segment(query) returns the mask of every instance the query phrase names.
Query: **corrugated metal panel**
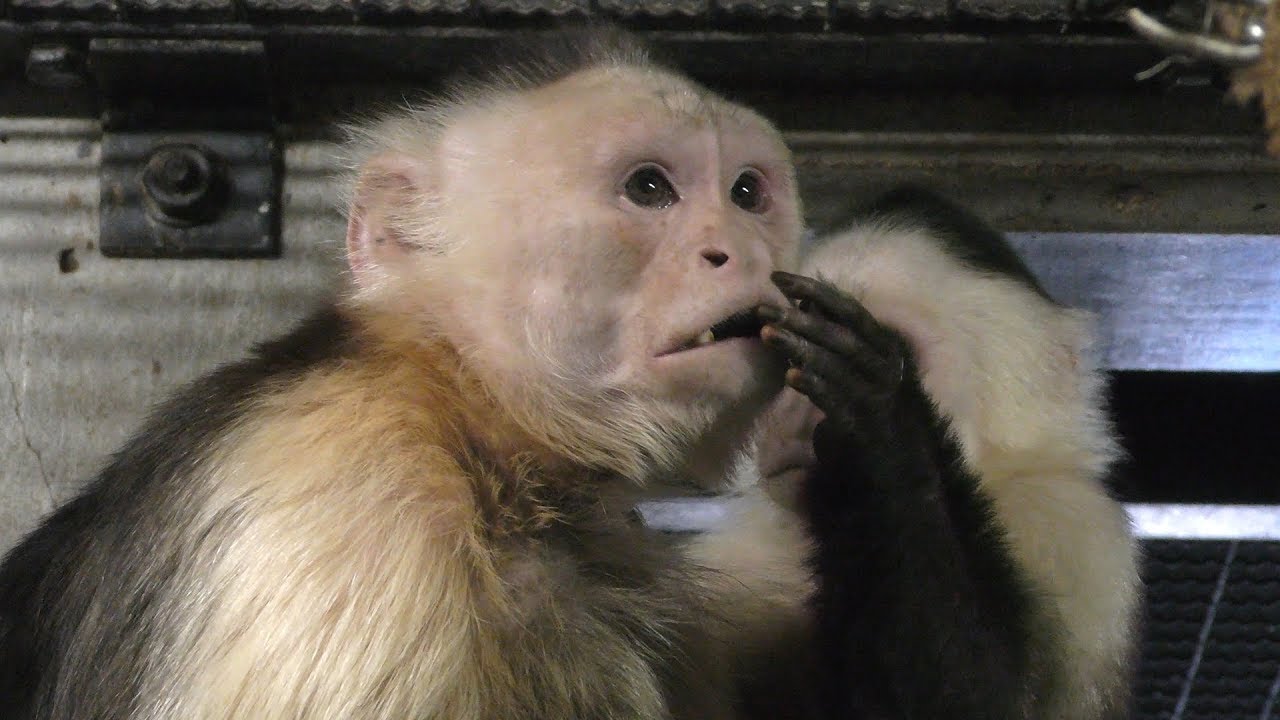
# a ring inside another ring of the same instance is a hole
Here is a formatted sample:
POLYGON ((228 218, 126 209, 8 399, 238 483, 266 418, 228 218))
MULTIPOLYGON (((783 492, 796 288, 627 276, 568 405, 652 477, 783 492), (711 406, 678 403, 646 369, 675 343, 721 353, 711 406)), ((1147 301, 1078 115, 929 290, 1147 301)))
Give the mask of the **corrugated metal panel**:
MULTIPOLYGON (((954 16, 1013 22, 1059 20, 1091 16, 1087 3, 1074 8, 1070 0, 958 0, 954 3, 941 0, 597 0, 475 0, 474 4, 460 0, 389 0, 402 19, 423 22, 476 22, 473 6, 495 16, 591 16, 621 19, 695 19, 709 27, 728 27, 742 18, 803 20, 807 19, 856 20, 871 18, 946 20, 954 16)), ((106 19, 147 20, 156 15, 193 23, 223 22, 235 18, 232 0, 10 0, 17 20, 44 19, 49 20, 106 19)), ((345 12, 354 4, 339 0, 244 0, 243 7, 251 17, 287 22, 318 18, 331 25, 348 25, 357 21, 357 15, 345 12)), ((372 0, 372 4, 379 7, 387 0, 372 0)), ((788 28, 774 29, 786 33, 788 28)))
POLYGON ((147 407, 181 384, 219 363, 240 356, 251 343, 280 331, 333 286, 344 227, 328 199, 329 148, 321 144, 293 145, 286 154, 284 258, 259 261, 169 261, 105 259, 97 251, 97 126, 86 122, 0 121, 0 235, 0 457, 0 548, 6 548, 56 503, 67 499, 136 427, 147 407))
POLYGON ((13 17, 22 20, 106 20, 118 18, 119 8, 115 0, 11 0, 10 4, 13 17))
POLYGON ((943 19, 949 16, 951 9, 950 0, 832 0, 833 11, 842 15, 849 14, 862 18, 917 19, 934 20, 943 19))
POLYGON ((828 0, 715 0, 715 7, 734 18, 780 19, 793 20, 824 19, 830 15, 828 0))
POLYGON ((557 17, 576 15, 585 15, 590 13, 590 0, 477 0, 478 7, 484 11, 498 15, 507 14, 519 16, 534 16, 545 15, 557 17))
POLYGON ((355 19, 355 5, 348 0, 242 0, 249 17, 256 20, 300 20, 349 21, 355 19))
POLYGON ((956 0, 957 13, 985 19, 1004 20, 1016 19, 1036 21, 1064 20, 1071 17, 1071 0, 956 0))
POLYGON ((691 18, 704 17, 710 13, 711 0, 597 0, 599 8, 608 14, 620 16, 640 16, 656 18, 691 18))
POLYGON ((119 0, 119 4, 123 7, 125 14, 130 17, 180 18, 184 20, 200 19, 205 20, 232 20, 235 16, 235 3, 231 0, 119 0))
POLYGON ((363 14, 431 15, 467 15, 473 7, 471 0, 356 0, 356 7, 363 14))

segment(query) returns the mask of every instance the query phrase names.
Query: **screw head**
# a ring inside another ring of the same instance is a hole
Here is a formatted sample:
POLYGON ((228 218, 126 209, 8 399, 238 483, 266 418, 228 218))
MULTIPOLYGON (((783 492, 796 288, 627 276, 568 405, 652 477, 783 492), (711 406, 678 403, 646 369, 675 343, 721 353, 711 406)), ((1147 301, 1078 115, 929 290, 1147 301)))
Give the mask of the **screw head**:
POLYGON ((169 152, 162 155, 159 159, 156 180, 167 187, 171 192, 189 192, 199 186, 203 180, 200 163, 184 153, 174 152, 169 152))
POLYGON ((173 224, 189 224, 210 219, 220 209, 222 197, 221 189, 222 179, 219 166, 206 150, 193 145, 184 144, 160 146, 153 151, 143 171, 142 184, 146 198, 161 220, 173 224))

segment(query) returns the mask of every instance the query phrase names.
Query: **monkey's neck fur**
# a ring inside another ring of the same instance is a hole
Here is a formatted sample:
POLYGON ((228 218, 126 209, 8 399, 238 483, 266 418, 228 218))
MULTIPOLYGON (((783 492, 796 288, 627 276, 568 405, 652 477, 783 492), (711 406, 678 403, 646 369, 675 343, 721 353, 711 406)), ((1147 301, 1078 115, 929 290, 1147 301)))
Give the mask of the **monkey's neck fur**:
POLYGON ((626 513, 642 490, 640 484, 615 472, 572 459, 572 455, 513 416, 452 342, 438 333, 423 336, 421 325, 406 323, 404 316, 360 310, 341 310, 354 338, 353 351, 365 356, 347 366, 353 372, 368 373, 361 384, 379 396, 375 401, 407 420, 406 426, 458 463, 463 475, 474 480, 475 503, 486 527, 502 536, 541 531, 569 520, 565 514, 590 508, 599 511, 626 513))

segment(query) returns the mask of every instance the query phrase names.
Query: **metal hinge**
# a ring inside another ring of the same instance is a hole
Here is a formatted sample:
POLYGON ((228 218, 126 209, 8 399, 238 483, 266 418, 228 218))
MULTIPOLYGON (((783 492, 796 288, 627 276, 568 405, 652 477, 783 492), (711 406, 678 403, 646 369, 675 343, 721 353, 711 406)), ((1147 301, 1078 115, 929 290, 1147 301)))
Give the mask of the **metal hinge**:
POLYGON ((274 257, 279 255, 281 155, 274 132, 265 49, 261 41, 94 39, 89 46, 88 66, 97 80, 105 104, 100 175, 100 248, 104 255, 117 257, 222 258, 274 257))

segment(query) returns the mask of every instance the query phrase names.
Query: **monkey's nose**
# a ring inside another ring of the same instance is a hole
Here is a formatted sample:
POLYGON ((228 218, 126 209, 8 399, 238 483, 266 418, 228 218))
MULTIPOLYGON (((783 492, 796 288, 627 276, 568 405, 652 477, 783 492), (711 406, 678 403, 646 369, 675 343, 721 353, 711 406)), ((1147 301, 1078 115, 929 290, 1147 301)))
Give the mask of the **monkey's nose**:
POLYGON ((708 262, 713 268, 718 268, 726 264, 730 258, 725 252, 712 248, 702 250, 701 254, 702 258, 708 262))

